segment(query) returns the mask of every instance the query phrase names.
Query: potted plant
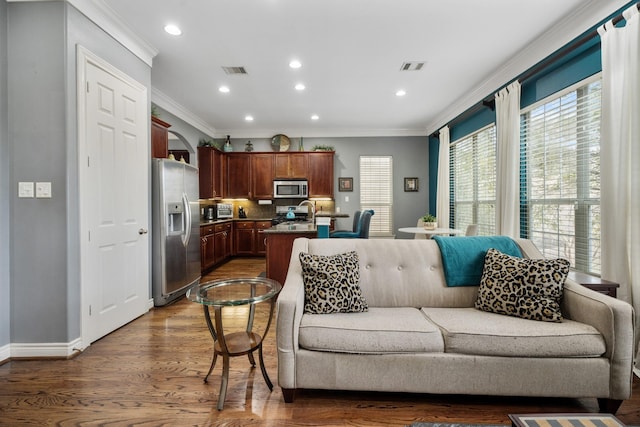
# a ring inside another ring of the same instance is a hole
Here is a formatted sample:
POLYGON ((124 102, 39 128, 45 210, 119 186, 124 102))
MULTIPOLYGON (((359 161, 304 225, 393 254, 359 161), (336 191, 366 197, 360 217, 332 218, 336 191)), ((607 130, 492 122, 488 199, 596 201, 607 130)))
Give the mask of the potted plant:
POLYGON ((325 145, 315 145, 312 150, 313 151, 335 151, 334 147, 333 146, 325 145))
POLYGON ((433 229, 437 228, 437 219, 434 215, 428 214, 426 214, 426 215, 422 217, 423 225, 425 229, 433 230, 433 229))

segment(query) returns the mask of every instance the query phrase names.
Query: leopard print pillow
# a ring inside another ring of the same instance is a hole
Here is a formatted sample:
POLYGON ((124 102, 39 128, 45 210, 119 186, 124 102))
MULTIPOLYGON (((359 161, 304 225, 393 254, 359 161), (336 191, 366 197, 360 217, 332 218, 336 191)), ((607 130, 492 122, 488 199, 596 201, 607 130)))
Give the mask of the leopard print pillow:
POLYGON ((565 280, 569 271, 570 263, 564 259, 547 260, 543 259, 523 259, 504 254, 495 249, 489 249, 485 257, 485 261, 477 299, 474 306, 480 310, 534 320, 558 322, 562 320, 560 305, 565 280))
POLYGON ((356 251, 329 256, 313 255, 300 252, 299 257, 302 267, 303 281, 305 289, 305 298, 304 313, 318 314, 360 312, 368 311, 368 306, 361 292, 359 285, 359 259, 356 251))

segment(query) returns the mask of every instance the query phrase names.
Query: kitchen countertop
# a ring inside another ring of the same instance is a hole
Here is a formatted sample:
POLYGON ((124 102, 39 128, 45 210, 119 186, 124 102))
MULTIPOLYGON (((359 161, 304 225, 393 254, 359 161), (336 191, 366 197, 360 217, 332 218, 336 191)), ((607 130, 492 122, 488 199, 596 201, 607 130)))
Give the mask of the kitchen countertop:
POLYGON ((200 226, 203 226, 219 224, 226 222, 233 221, 271 221, 272 218, 223 218, 225 219, 211 220, 201 220, 200 222, 200 226))
POLYGON ((281 234, 298 233, 302 233, 316 235, 317 233, 317 229, 316 225, 309 222, 295 222, 291 223, 282 223, 263 230, 266 234, 281 234))
POLYGON ((348 218, 350 214, 338 212, 320 211, 316 213, 315 217, 322 217, 341 218, 348 218))

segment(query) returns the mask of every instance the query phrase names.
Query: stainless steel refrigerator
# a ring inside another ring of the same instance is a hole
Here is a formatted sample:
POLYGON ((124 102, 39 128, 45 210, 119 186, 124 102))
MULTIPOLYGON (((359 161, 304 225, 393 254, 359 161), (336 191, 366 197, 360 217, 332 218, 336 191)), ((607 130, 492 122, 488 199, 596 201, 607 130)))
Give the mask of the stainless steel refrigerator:
POLYGON ((152 159, 152 284, 154 306, 165 305, 182 296, 190 286, 199 283, 201 267, 200 261, 199 204, 198 200, 199 190, 198 169, 192 165, 168 159, 152 159))

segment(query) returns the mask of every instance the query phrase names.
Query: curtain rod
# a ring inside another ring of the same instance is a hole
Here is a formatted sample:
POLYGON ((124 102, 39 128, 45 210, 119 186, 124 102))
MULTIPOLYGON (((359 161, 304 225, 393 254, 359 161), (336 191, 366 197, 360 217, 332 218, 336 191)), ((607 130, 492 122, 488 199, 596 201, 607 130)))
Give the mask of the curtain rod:
MULTIPOLYGON (((574 51, 585 44, 590 41, 598 35, 598 28, 603 24, 600 24, 593 30, 579 37, 551 54, 528 70, 524 72, 506 85, 516 80, 522 83, 534 76, 552 64, 560 58, 574 51)), ((484 108, 495 109, 495 94, 497 90, 494 94, 481 100, 446 124, 450 127, 455 124, 460 122, 484 108)), ((610 20, 615 25, 624 19, 622 13, 610 20)), ((439 134, 438 130, 429 136, 437 138, 439 134)), ((634 5, 640 10, 640 2, 634 5)))

